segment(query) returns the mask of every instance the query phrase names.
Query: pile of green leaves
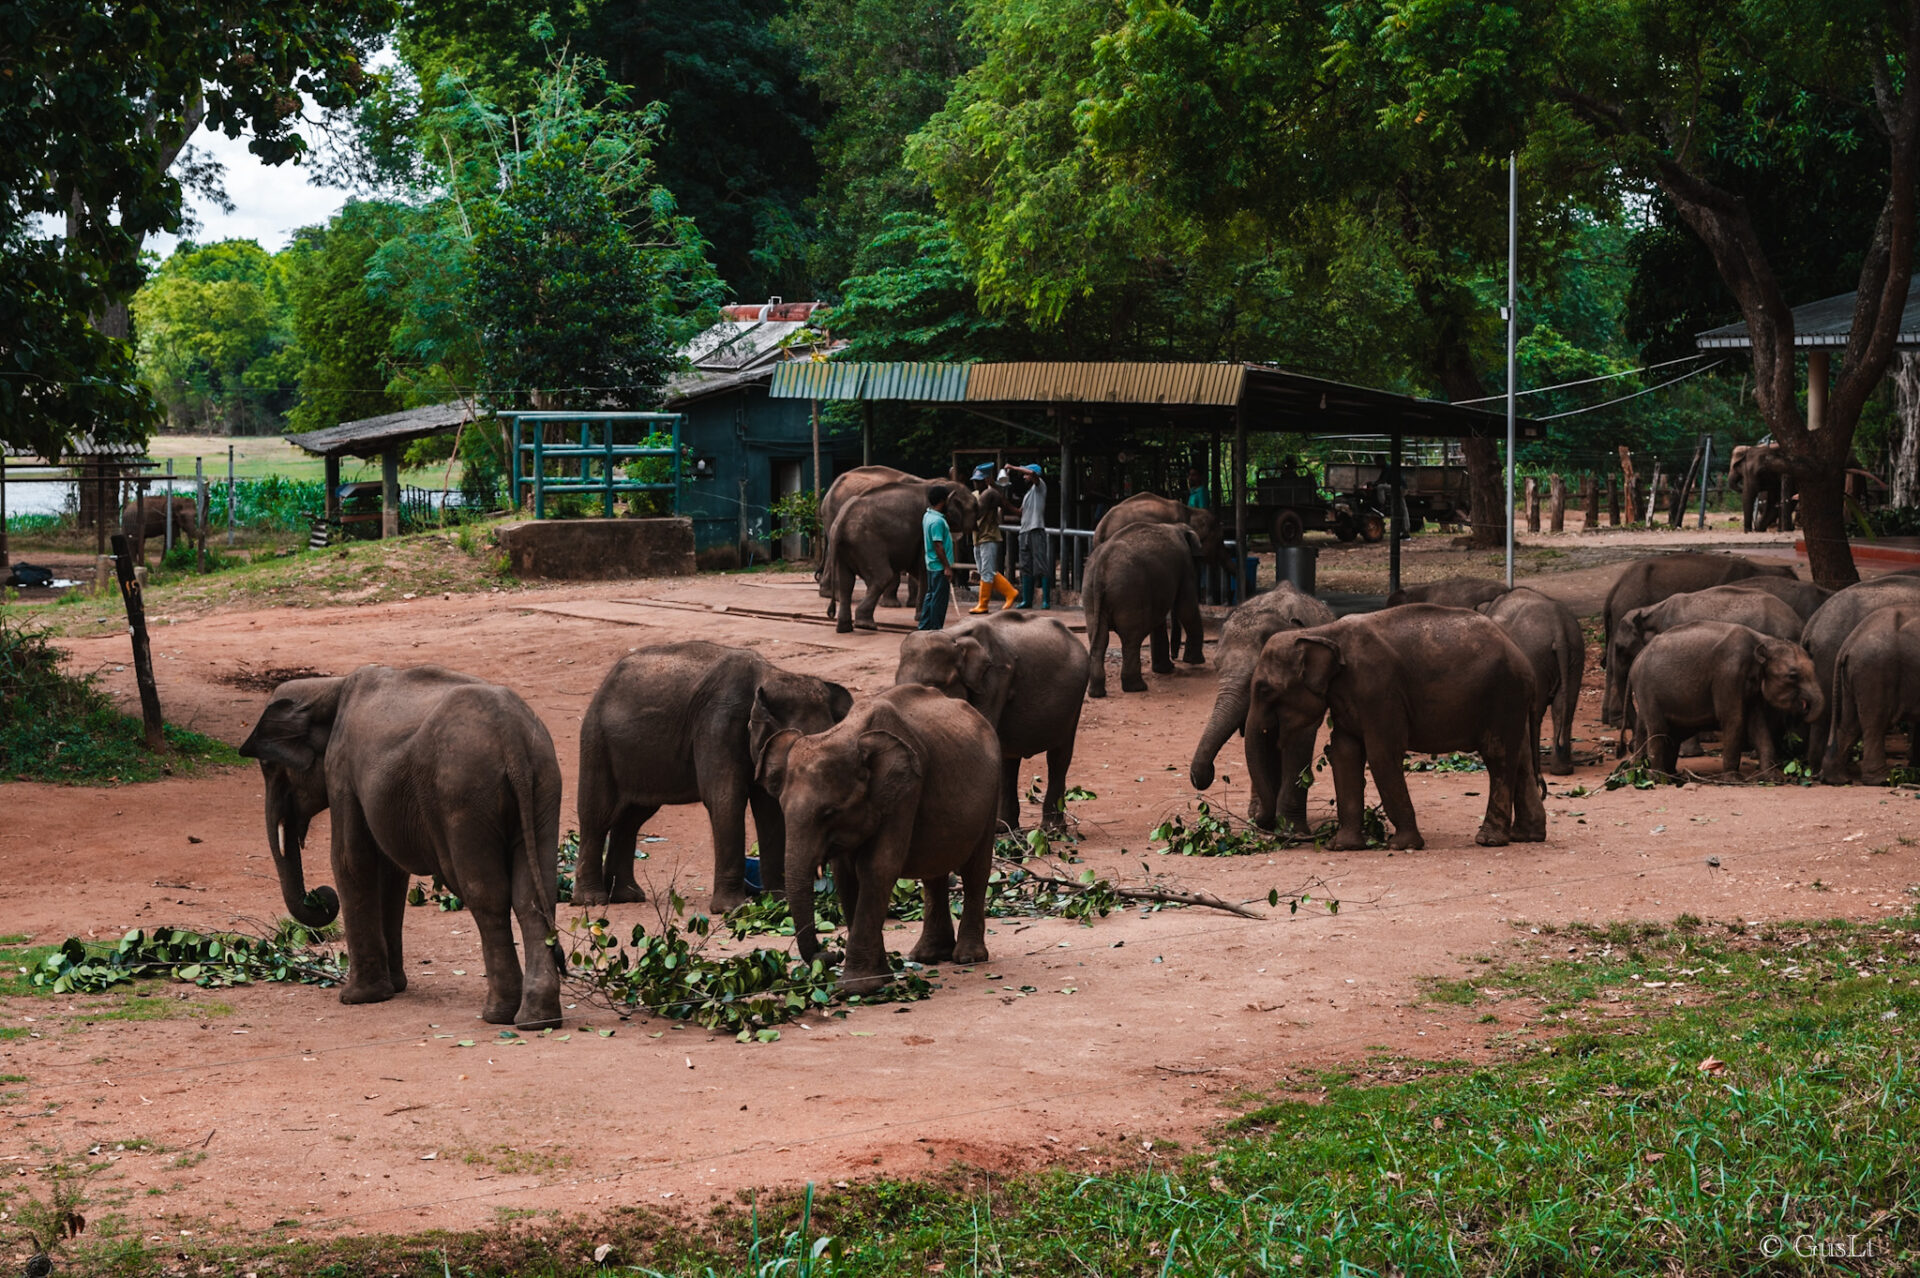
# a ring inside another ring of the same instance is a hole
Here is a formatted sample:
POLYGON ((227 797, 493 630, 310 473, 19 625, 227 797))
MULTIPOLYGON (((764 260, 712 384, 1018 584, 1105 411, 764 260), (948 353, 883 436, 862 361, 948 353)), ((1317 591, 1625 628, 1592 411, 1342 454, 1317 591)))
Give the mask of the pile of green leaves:
MULTIPOLYGON (((1000 863, 990 872, 985 910, 989 918, 1068 918, 1088 924, 1125 906, 1125 901, 1113 891, 1113 885, 1088 869, 1079 875, 1079 887, 1065 887, 1051 875, 1040 874, 1019 865, 1000 863)), ((765 893, 729 912, 721 922, 733 936, 741 938, 757 935, 793 936, 793 920, 784 897, 765 893)), ((915 923, 925 918, 924 900, 918 880, 900 879, 894 884, 887 917, 915 923)), ((845 924, 839 898, 830 889, 830 880, 815 881, 815 931, 827 933, 845 924)), ((957 876, 950 879, 949 906, 957 919, 964 905, 957 876)))
MULTIPOLYGON (((238 480, 232 486, 231 497, 236 525, 244 528, 262 531, 302 531, 325 508, 325 483, 320 480, 300 480, 278 475, 270 475, 258 480, 238 480)), ((224 521, 224 510, 219 493, 213 496, 216 523, 224 521)))
POLYGON ((144 749, 144 730, 138 719, 119 713, 91 675, 70 675, 61 666, 66 654, 52 643, 44 631, 15 619, 0 615, 0 777, 18 780, 100 784, 152 780, 185 763, 238 764, 239 758, 229 745, 168 724, 163 730, 169 750, 162 756, 144 749))
POLYGON ((1221 856, 1265 854, 1282 845, 1276 836, 1226 814, 1217 814, 1205 800, 1197 800, 1191 816, 1177 813, 1166 818, 1149 833, 1149 840, 1166 845, 1156 850, 1162 855, 1221 856))
POLYGON ((110 948, 69 937, 31 972, 32 983, 53 993, 96 993, 144 978, 176 980, 209 989, 263 981, 288 982, 332 986, 345 980, 345 960, 335 952, 315 947, 321 934, 289 922, 273 937, 262 938, 233 933, 203 933, 175 927, 130 930, 110 948))
POLYGON ((736 1031, 739 1041, 773 1042, 780 1036, 776 1027, 812 1010, 823 1010, 834 1005, 916 1000, 926 997, 934 986, 894 956, 895 980, 875 995, 841 995, 836 988, 838 973, 819 956, 805 964, 782 952, 762 948, 727 956, 709 956, 699 951, 693 938, 707 938, 711 925, 707 916, 696 914, 683 927, 669 922, 654 936, 642 925, 634 925, 629 942, 622 943, 605 917, 582 921, 565 928, 559 940, 569 968, 568 985, 583 999, 599 1000, 621 1014, 644 1011, 710 1028, 736 1031))
POLYGON ((1444 755, 1434 755, 1418 758, 1410 756, 1403 759, 1403 770, 1410 773, 1430 772, 1437 773, 1462 773, 1485 772, 1485 765, 1476 754, 1455 751, 1444 755))

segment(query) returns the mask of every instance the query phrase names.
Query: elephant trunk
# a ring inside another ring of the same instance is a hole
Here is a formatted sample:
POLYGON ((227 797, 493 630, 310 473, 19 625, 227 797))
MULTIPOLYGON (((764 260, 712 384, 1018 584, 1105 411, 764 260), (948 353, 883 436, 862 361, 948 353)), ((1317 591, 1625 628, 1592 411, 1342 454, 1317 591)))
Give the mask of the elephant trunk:
POLYGON ((786 898, 793 926, 797 950, 802 962, 811 963, 820 950, 815 928, 814 881, 820 859, 807 848, 789 844, 785 878, 786 898))
POLYGON ((1205 727, 1190 764, 1189 779, 1195 789, 1206 790, 1215 778, 1215 757, 1234 734, 1242 729, 1247 715, 1250 671, 1224 667, 1221 673, 1215 705, 1205 727))
POLYGON ((282 779, 269 780, 266 802, 267 839, 281 886, 283 901, 290 915, 303 926, 316 929, 328 926, 339 916, 339 899, 333 888, 324 885, 310 891, 305 887, 301 850, 310 822, 310 816, 300 811, 296 796, 282 779))

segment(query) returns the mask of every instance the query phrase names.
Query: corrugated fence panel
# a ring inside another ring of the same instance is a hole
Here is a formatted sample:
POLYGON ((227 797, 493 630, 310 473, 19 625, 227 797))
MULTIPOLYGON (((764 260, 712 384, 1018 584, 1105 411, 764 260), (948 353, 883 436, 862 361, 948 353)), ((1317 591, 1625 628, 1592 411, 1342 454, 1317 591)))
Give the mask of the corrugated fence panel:
POLYGON ((1246 366, 1238 363, 1032 363, 978 364, 966 390, 970 402, 1039 403, 1120 403, 1231 406, 1239 402, 1246 366))

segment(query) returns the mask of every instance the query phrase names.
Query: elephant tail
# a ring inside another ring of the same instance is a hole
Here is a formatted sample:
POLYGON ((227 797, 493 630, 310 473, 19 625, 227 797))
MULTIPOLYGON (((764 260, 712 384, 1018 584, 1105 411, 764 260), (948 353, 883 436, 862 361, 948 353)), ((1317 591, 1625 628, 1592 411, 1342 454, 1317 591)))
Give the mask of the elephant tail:
MULTIPOLYGON (((523 752, 508 749, 507 754, 507 774, 520 815, 522 851, 530 877, 530 887, 536 909, 549 926, 557 929, 557 903, 548 896, 540 864, 538 830, 536 820, 536 782, 530 761, 523 752)), ((565 959, 556 934, 549 937, 548 948, 558 968, 564 973, 566 969, 565 959)))

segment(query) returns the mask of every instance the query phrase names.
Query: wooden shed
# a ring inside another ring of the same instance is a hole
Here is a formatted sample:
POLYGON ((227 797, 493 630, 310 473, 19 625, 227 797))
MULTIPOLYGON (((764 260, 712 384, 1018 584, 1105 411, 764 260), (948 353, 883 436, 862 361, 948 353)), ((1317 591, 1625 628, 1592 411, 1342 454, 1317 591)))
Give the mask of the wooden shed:
POLYGON ((314 431, 284 435, 285 440, 325 460, 326 518, 329 525, 340 522, 340 457, 349 456, 370 460, 378 456, 382 465, 382 537, 398 536, 400 517, 399 459, 402 448, 415 440, 456 431, 478 416, 474 409, 463 401, 407 410, 344 423, 314 431))

